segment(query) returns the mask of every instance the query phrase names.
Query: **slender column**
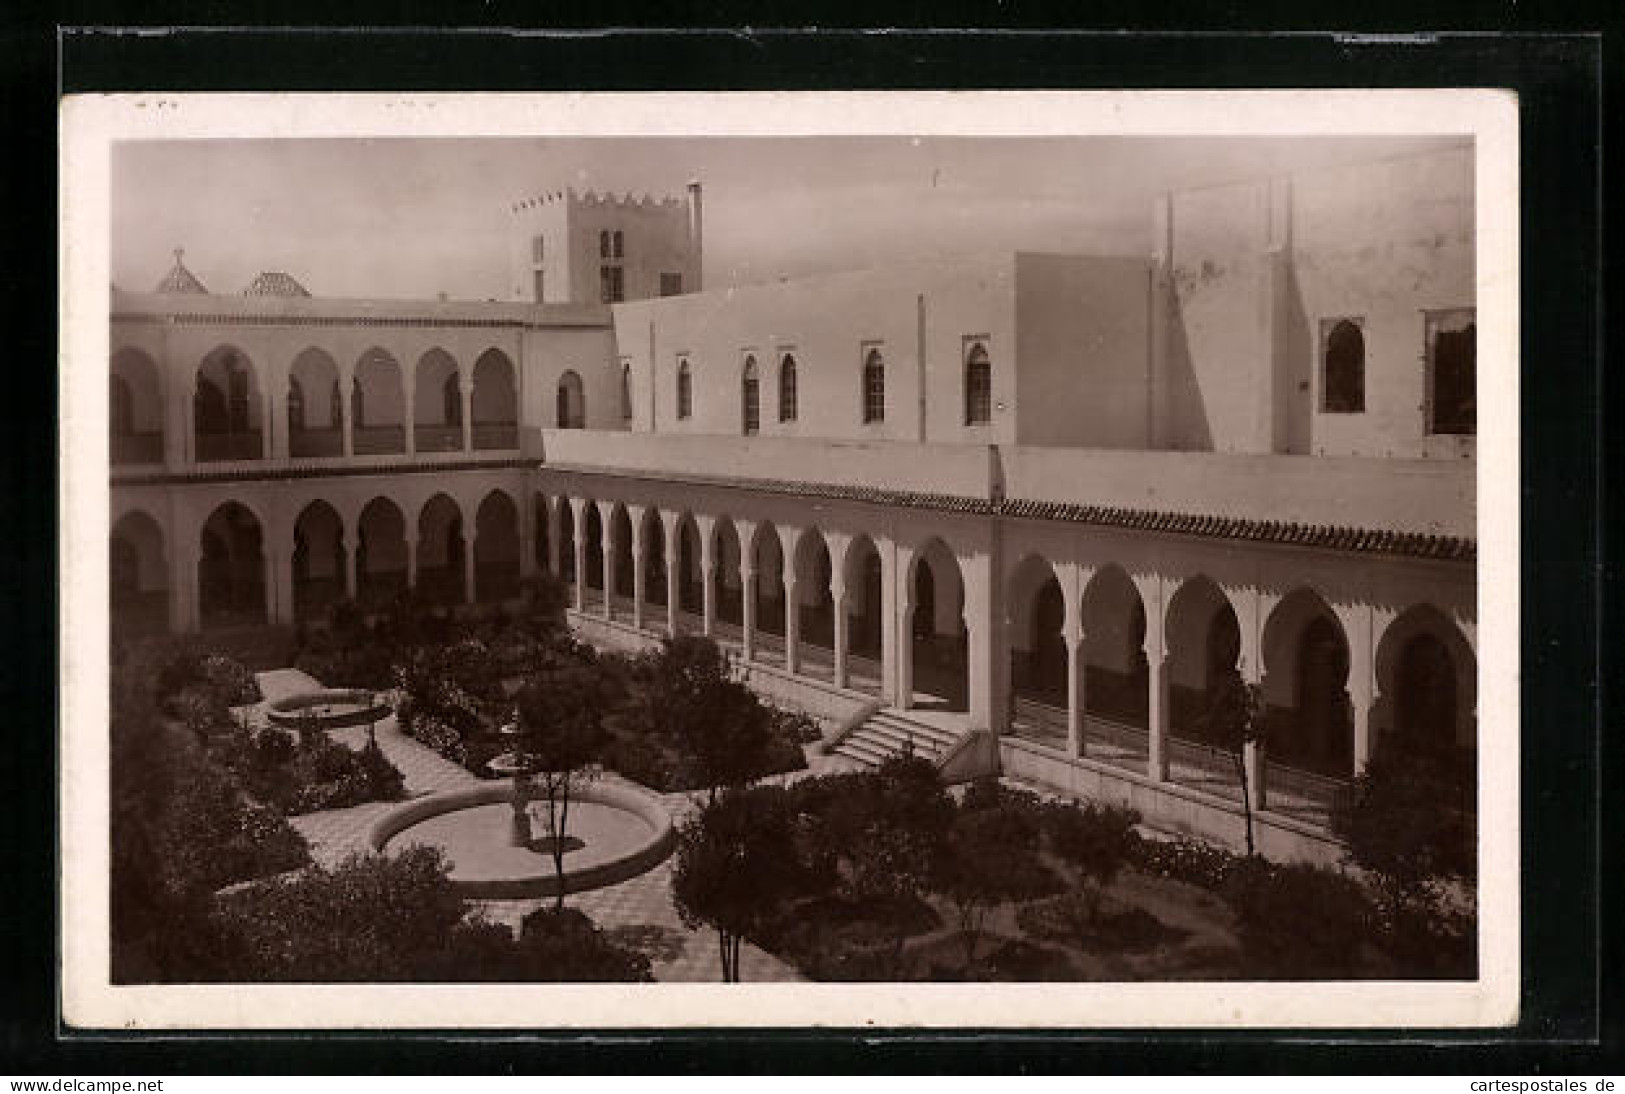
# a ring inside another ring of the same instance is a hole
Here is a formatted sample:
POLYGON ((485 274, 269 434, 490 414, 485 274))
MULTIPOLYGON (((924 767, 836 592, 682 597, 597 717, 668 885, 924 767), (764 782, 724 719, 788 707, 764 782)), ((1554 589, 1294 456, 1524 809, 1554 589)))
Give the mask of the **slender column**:
POLYGON ((585 500, 572 498, 567 500, 572 510, 572 548, 574 564, 574 607, 577 612, 585 613, 586 566, 586 545, 584 519, 585 515, 585 500))
POLYGON ((838 688, 848 688, 848 664, 849 628, 847 595, 843 584, 838 579, 832 580, 831 591, 833 615, 833 684, 838 688))
POLYGON ((1081 635, 1067 634, 1065 638, 1067 662, 1067 750, 1070 755, 1081 757, 1086 755, 1086 732, 1085 728, 1086 702, 1085 646, 1081 635))
POLYGON ((678 569, 681 557, 678 536, 680 530, 678 513, 662 511, 659 516, 662 522, 666 585, 667 629, 669 637, 676 638, 679 633, 679 623, 681 574, 678 569))
POLYGON ((359 539, 357 544, 346 551, 345 595, 354 600, 360 600, 359 545, 359 539))
MULTIPOLYGON (((644 553, 643 514, 641 508, 631 517, 631 550, 633 565, 633 625, 635 629, 642 630, 644 625, 644 604, 646 593, 646 577, 644 553)), ((635 512, 629 509, 629 515, 635 512)))
MULTIPOLYGON (((276 415, 273 410, 276 401, 268 389, 262 398, 262 459, 269 460, 288 454, 285 442, 279 446, 277 442, 276 415)), ((282 433, 286 434, 286 424, 284 416, 282 433)))
POLYGON ((549 496, 544 500, 547 510, 548 529, 547 544, 548 563, 549 572, 556 577, 562 577, 563 544, 560 532, 560 514, 563 507, 557 497, 549 496))
MULTIPOLYGON (((1243 764, 1246 771, 1251 807, 1255 812, 1266 809, 1268 802, 1266 747, 1262 742, 1247 742, 1243 749, 1243 764)), ((1242 667, 1244 681, 1249 688, 1261 687, 1262 672, 1257 658, 1242 667)))
POLYGON ((1375 627, 1371 607, 1361 605, 1337 612, 1346 633, 1350 655, 1348 686, 1352 720, 1352 761, 1351 778, 1362 774, 1371 756, 1373 745, 1370 716, 1375 692, 1373 642, 1375 627))
POLYGON ((463 539, 464 543, 463 555, 464 575, 463 602, 469 604, 473 604, 477 602, 475 537, 465 526, 463 539))
POLYGON ((418 583, 417 550, 417 540, 408 534, 404 539, 406 559, 406 572, 407 588, 416 590, 418 583))
POLYGON ((754 659, 755 651, 756 601, 755 595, 756 579, 754 565, 746 566, 742 560, 740 568, 742 607, 743 639, 743 659, 748 662, 754 659))
POLYGON ((355 456, 352 411, 352 379, 341 374, 339 385, 340 392, 342 445, 343 455, 347 458, 355 456))
POLYGON ((170 616, 170 625, 179 632, 196 631, 200 625, 199 604, 199 580, 200 548, 197 535, 188 540, 176 543, 173 549, 170 585, 172 601, 170 616))
POLYGON ((881 539, 874 541, 881 564, 880 603, 869 607, 870 611, 878 612, 881 622, 881 699, 887 702, 897 702, 898 658, 897 629, 899 609, 896 575, 896 546, 888 540, 881 539))
POLYGON ((894 699, 894 705, 903 710, 911 709, 913 705, 913 643, 912 639, 914 606, 906 600, 898 613, 897 626, 900 633, 896 655, 896 683, 897 693, 894 699))
POLYGON ((1159 654, 1152 658, 1148 652, 1148 734, 1149 740, 1148 777, 1157 782, 1167 781, 1169 776, 1168 740, 1170 705, 1167 658, 1159 654))
POLYGON ((461 424, 462 434, 462 451, 469 452, 473 451, 472 428, 472 402, 473 384, 471 379, 463 381, 460 385, 460 392, 462 420, 461 424))
POLYGON ((602 590, 603 597, 602 616, 605 620, 614 620, 613 605, 615 593, 615 565, 618 549, 612 507, 607 517, 603 506, 599 507, 602 547, 601 556, 602 590))
POLYGON ((404 429, 405 451, 408 460, 415 458, 416 452, 415 429, 415 391, 416 385, 415 368, 412 374, 408 375, 403 365, 402 372, 404 403, 404 429))
POLYGON ((799 637, 800 631, 799 606, 797 601, 798 585, 794 574, 793 559, 786 559, 783 567, 784 577, 783 587, 784 605, 785 661, 786 671, 793 675, 799 672, 799 637))
POLYGON ((715 566, 707 551, 701 565, 702 589, 702 632, 705 637, 714 637, 716 617, 716 599, 715 566))
POLYGON ((993 663, 997 655, 993 632, 996 624, 977 613, 967 613, 965 617, 968 670, 968 683, 967 706, 972 728, 984 728, 999 733, 1004 712, 998 694, 993 663))

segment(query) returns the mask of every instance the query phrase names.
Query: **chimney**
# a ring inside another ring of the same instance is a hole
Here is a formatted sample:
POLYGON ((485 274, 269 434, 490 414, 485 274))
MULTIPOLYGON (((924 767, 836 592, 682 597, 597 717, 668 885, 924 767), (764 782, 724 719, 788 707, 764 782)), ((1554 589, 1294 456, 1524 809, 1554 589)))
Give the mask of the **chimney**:
POLYGON ((694 266, 693 291, 700 291, 703 287, 703 222, 702 189, 700 181, 695 179, 688 182, 687 187, 689 198, 689 241, 694 266))

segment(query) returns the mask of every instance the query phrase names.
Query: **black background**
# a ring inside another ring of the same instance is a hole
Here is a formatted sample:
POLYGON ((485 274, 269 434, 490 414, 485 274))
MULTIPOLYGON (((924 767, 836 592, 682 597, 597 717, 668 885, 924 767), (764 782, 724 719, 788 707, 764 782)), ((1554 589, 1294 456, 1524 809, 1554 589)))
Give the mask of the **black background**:
MULTIPOLYGON (((1272 5, 1204 12, 1205 32, 1062 32, 1044 26, 1056 14, 999 5, 1006 29, 971 32, 718 30, 516 34, 493 31, 192 30, 150 34, 62 29, 15 14, 0 16, 0 104, 9 132, 0 189, 9 224, 0 280, 12 308, 0 431, 9 440, 0 487, 14 564, 0 567, 0 617, 9 620, 0 672, 0 769, 9 799, 0 814, 0 1073, 153 1075, 233 1072, 732 1071, 1434 1072, 1620 1074, 1622 957, 1616 879, 1625 858, 1617 811, 1600 808, 1625 785, 1615 687, 1621 663, 1598 614, 1613 571, 1603 569, 1605 419, 1601 363, 1601 144, 1606 92, 1617 101, 1617 38, 1585 33, 1584 12, 1515 4, 1446 8, 1372 3, 1312 9, 1272 5), (362 91, 936 88, 1289 87, 1295 86, 1509 86, 1520 94, 1522 135, 1523 1021, 1515 1031, 881 1034, 785 1032, 549 1034, 545 1014, 515 1016, 519 1041, 455 1032, 401 1035, 267 1034, 120 1037, 58 1029, 56 990, 55 642, 81 649, 84 636, 56 635, 55 557, 56 109, 59 94, 105 91, 335 90, 362 91), (1358 20, 1364 32, 1459 27, 1420 39, 1351 41, 1328 32, 1358 20), (1242 33, 1295 26, 1293 34, 1242 33)), ((165 14, 177 24, 295 22, 294 7, 209 3, 165 14)), ((830 26, 806 11, 767 14, 712 4, 689 14, 713 25, 830 26)), ((1165 4, 1094 11, 1100 28, 1175 24, 1165 4)), ((115 24, 121 13, 89 5, 56 11, 55 23, 115 24)), ((891 17, 891 26, 954 21, 954 8, 913 6, 891 17)), ((608 9, 547 12, 573 26, 613 23, 608 9)), ((538 13, 486 4, 469 12, 496 23, 538 13)), ((372 18, 398 22, 412 13, 377 4, 372 18)))

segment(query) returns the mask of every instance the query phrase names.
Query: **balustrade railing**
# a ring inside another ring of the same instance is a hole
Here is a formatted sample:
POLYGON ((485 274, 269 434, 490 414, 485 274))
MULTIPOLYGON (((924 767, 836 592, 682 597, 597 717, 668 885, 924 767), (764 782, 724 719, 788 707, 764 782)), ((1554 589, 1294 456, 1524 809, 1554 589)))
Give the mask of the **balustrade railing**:
POLYGON ((292 457, 330 457, 343 455, 343 443, 342 430, 337 428, 325 429, 300 429, 289 432, 289 452, 292 457))
POLYGON ((476 423, 472 426, 472 439, 474 450, 511 449, 518 447, 518 423, 476 423))
POLYGON ((230 433, 199 433, 196 438, 196 457, 199 462, 258 460, 263 459, 263 438, 260 430, 230 433))

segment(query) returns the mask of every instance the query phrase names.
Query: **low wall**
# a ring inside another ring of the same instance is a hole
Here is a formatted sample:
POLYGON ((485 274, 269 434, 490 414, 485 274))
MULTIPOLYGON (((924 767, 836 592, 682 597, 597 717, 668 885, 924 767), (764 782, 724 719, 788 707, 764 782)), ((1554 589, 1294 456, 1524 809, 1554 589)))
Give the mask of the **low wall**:
MULTIPOLYGON (((1002 771, 1008 777, 1039 784, 1075 798, 1113 803, 1135 809, 1149 827, 1205 840, 1238 852, 1245 852, 1245 817, 1239 804, 1174 783, 1153 781, 1140 774, 1084 758, 1077 758, 1018 738, 1003 737, 999 740, 1002 771)), ((1343 862, 1345 846, 1328 834, 1302 822, 1268 811, 1254 815, 1254 835, 1258 852, 1275 861, 1298 861, 1337 867, 1343 862)))
POLYGON ((636 654, 658 649, 661 643, 659 636, 634 628, 630 623, 617 620, 606 620, 600 615, 578 612, 571 608, 567 613, 568 623, 581 640, 601 649, 636 654))

